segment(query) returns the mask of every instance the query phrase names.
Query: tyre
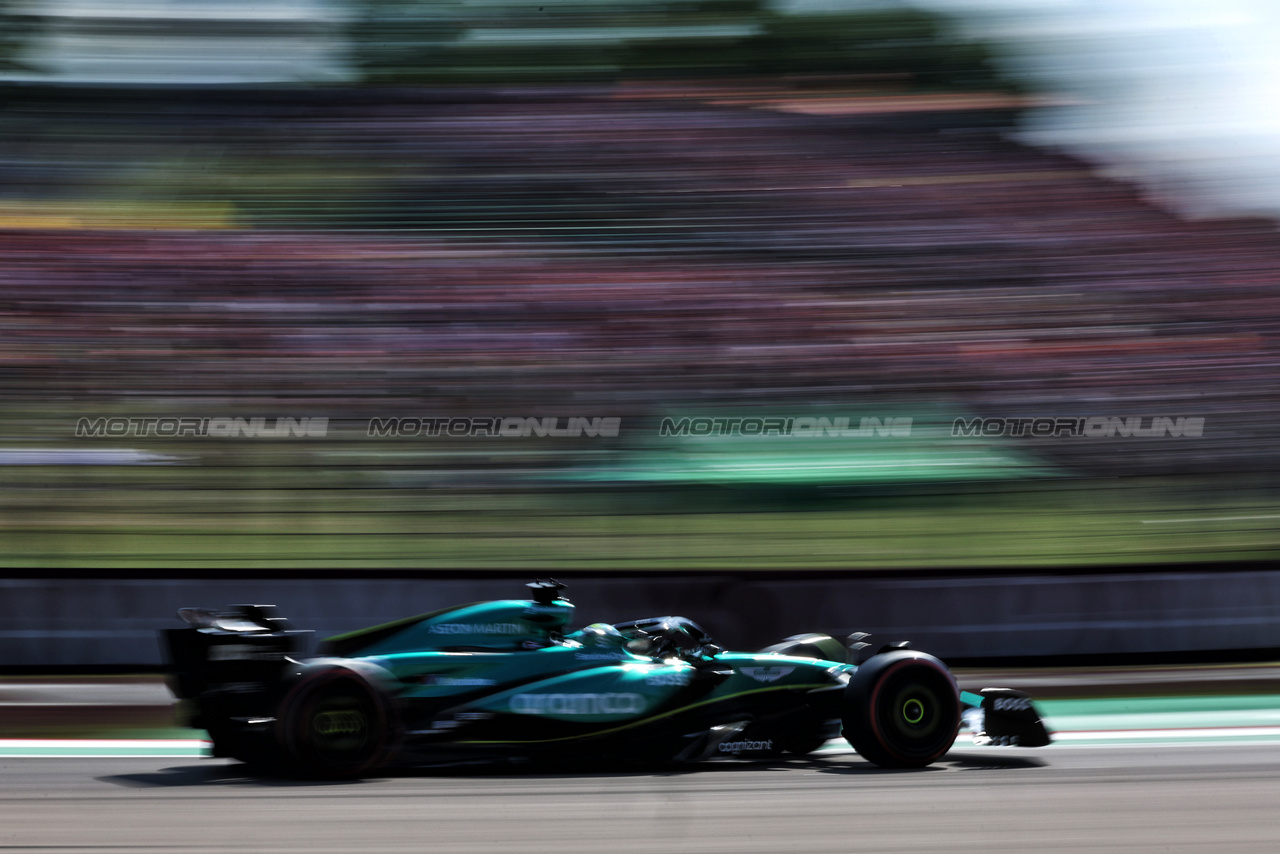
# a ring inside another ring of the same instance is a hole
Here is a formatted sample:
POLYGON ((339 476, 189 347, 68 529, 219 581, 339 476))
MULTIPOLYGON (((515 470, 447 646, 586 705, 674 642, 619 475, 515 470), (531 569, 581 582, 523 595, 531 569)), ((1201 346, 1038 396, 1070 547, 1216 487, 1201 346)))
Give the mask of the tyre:
POLYGON ((287 760, 294 769, 311 776, 334 779, 351 779, 371 773, 387 762, 392 751, 394 718, 388 696, 371 678, 356 670, 344 666, 328 665, 304 673, 283 700, 278 718, 280 742, 287 760))
POLYGON ((941 661, 925 653, 907 650, 899 650, 874 656, 858 667, 845 691, 842 719, 844 736, 861 756, 880 766, 901 768, 927 766, 943 756, 954 743, 961 723, 959 694, 955 681, 941 661))

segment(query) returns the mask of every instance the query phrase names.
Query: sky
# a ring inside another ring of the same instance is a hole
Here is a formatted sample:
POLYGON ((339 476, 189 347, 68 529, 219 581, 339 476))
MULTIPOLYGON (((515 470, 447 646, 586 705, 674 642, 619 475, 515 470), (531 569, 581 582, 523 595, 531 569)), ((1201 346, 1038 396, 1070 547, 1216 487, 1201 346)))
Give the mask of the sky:
MULTIPOLYGON (((1154 201, 1192 218, 1247 214, 1280 215, 1280 49, 1280 3, 1275 0, 908 0, 908 4, 953 15, 964 33, 996 42, 1004 69, 1046 91, 1066 95, 1067 105, 1033 111, 1024 118, 1022 139, 1039 145, 1062 148, 1142 185, 1154 201)), ((795 11, 850 10, 851 0, 782 0, 777 5, 795 11)), ((893 4, 871 0, 863 5, 881 7, 893 4)))

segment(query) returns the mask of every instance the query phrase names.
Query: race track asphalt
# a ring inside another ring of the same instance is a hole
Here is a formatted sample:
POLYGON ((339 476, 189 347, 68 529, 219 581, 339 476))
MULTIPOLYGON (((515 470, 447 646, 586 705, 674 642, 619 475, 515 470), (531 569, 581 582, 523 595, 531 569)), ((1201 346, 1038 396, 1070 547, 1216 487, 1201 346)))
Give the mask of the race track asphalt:
POLYGON ((715 762, 674 771, 538 773, 486 770, 414 771, 357 782, 329 783, 252 777, 237 764, 207 759, 0 759, 0 852, 189 852, 195 854, 322 852, 494 852, 498 854, 596 854, 602 852, 719 852, 739 854, 895 852, 1213 852, 1219 854, 1280 851, 1280 741, 1243 744, 1168 744, 1110 747, 1058 745, 1038 750, 957 747, 942 763, 920 771, 884 771, 847 751, 787 762, 715 762))

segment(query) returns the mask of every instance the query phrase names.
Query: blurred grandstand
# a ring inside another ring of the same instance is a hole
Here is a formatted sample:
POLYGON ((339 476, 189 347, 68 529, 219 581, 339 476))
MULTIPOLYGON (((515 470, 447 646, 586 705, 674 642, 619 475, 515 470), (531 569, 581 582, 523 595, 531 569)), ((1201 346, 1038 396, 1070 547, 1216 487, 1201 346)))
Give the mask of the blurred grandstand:
MULTIPOLYGON (((113 557, 202 558, 221 532, 283 532, 303 538, 343 516, 346 533, 423 533, 419 522, 359 517, 436 505, 438 495, 494 516, 446 531, 460 538, 487 537, 506 523, 481 494, 553 495, 587 489, 640 490, 736 485, 769 502, 774 489, 919 487, 943 494, 999 485, 1151 476, 1154 493, 1227 496, 1267 504, 1277 455, 1276 325, 1280 248, 1269 220, 1181 221, 1078 159, 1013 143, 1008 133, 1031 101, 993 75, 982 47, 942 39, 943 25, 928 16, 868 13, 867 41, 841 47, 843 34, 747 2, 703 4, 563 7, 502 17, 512 4, 372 4, 331 16, 319 6, 289 6, 300 32, 343 24, 345 43, 303 40, 287 75, 222 53, 226 74, 201 67, 202 80, 336 80, 359 73, 368 86, 204 91, 8 87, 0 123, 0 362, 3 445, 20 450, 101 448, 106 440, 74 438, 78 417, 325 416, 330 435, 314 442, 224 441, 129 436, 112 444, 148 456, 149 466, 3 465, 7 551, 16 561, 84 560, 93 538, 50 547, 50 530, 96 537, 111 529, 137 539, 113 557), (910 443, 872 437, 853 449, 830 443, 663 443, 656 426, 664 415, 711 412, 907 416, 918 425, 910 443), (621 417, 620 436, 606 440, 370 439, 371 417, 592 416, 621 417), (1199 438, 984 437, 955 442, 946 429, 954 418, 1186 416, 1206 419, 1199 438), (136 542, 172 530, 211 535, 146 550, 136 542)), ((53 79, 138 82, 127 62, 89 67, 47 46, 43 63, 9 52, 53 79)), ((1208 545, 1216 554, 1275 548, 1271 531, 1208 545)), ((153 22, 142 13, 93 33, 142 40, 153 22)), ((560 547, 572 560, 608 563, 615 553, 591 544, 560 547)), ((813 555, 801 541, 765 560, 805 564, 813 555)), ((1053 530, 1041 532, 1062 561, 1077 558, 1053 530)), ((703 499, 664 493, 676 509, 708 509, 703 499)), ((1129 539, 1105 552, 1108 560, 1134 557, 1129 539)), ((190 22, 214 6, 181 5, 190 22)), ((934 553, 928 561, 992 559, 934 553)), ((37 31, 57 15, 27 16, 37 31)))

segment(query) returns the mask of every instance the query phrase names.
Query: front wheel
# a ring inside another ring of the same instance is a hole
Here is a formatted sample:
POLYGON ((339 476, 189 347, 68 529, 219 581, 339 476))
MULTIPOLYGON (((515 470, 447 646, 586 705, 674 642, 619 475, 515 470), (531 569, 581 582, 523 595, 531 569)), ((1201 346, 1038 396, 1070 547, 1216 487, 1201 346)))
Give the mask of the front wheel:
POLYGON ((897 650, 872 657, 857 669, 845 691, 842 718, 844 736, 861 756, 874 763, 886 767, 924 767, 942 757, 954 743, 961 723, 959 694, 955 681, 940 660, 928 654, 907 650, 897 650))

